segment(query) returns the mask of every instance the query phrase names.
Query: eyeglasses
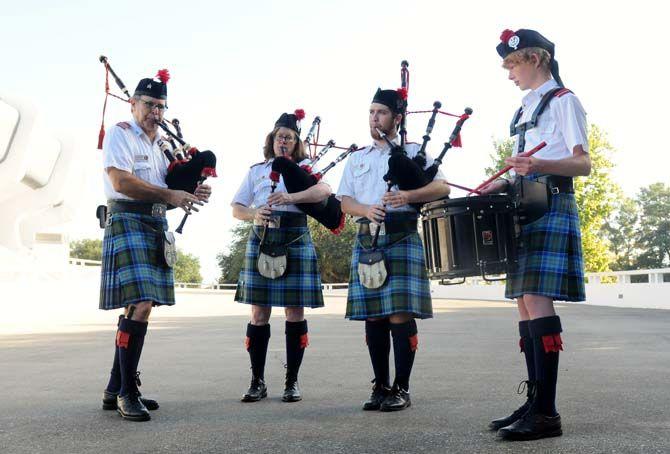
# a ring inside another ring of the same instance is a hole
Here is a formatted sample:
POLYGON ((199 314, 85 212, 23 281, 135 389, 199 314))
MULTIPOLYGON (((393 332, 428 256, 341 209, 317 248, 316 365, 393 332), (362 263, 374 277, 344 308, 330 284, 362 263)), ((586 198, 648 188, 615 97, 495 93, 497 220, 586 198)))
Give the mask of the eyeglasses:
POLYGON ((292 136, 279 135, 275 136, 275 142, 281 142, 290 143, 295 142, 295 138, 292 136))
POLYGON ((167 106, 162 104, 152 103, 154 102, 147 101, 140 99, 141 102, 152 112, 155 108, 159 110, 159 112, 163 112, 163 111, 167 110, 167 106))

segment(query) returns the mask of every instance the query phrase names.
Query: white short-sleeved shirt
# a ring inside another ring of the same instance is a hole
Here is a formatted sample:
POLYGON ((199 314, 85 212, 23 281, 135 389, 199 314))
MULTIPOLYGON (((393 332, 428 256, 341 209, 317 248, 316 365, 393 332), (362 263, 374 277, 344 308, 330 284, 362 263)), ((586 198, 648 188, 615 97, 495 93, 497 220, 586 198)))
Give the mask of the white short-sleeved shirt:
POLYGON ((163 188, 168 188, 165 179, 167 173, 168 161, 158 146, 159 134, 152 143, 149 138, 134 120, 119 123, 108 130, 103 143, 103 182, 106 199, 125 199, 130 200, 131 198, 114 190, 111 180, 106 171, 107 168, 112 167, 129 172, 141 179, 153 185, 163 188))
MULTIPOLYGON (((573 148, 578 145, 582 145, 584 151, 588 152, 588 140, 586 126, 586 114, 578 98, 573 93, 567 93, 559 97, 554 97, 541 115, 537 118, 537 125, 525 133, 525 151, 532 149, 543 141, 548 144, 532 156, 542 159, 555 160, 566 158, 573 155, 573 148)), ((554 79, 550 79, 538 88, 529 92, 522 100, 522 114, 517 124, 518 125, 530 120, 536 108, 545 94, 558 86, 554 79)), ((513 155, 517 154, 519 136, 517 134, 514 145, 513 155)))
MULTIPOLYGON (((382 177, 388 172, 388 163, 390 148, 386 143, 383 149, 374 144, 353 153, 347 160, 337 193, 338 198, 345 196, 351 197, 359 203, 367 205, 381 204, 381 200, 387 189, 387 184, 382 177)), ((409 143, 404 146, 409 158, 415 157, 420 148, 420 144, 409 143)), ((395 208, 389 206, 386 208, 386 212, 415 211, 410 205, 405 205, 395 208)), ((439 168, 434 180, 444 180, 445 177, 439 168)), ((426 168, 433 163, 433 159, 427 155, 426 168)), ((394 143, 398 143, 398 137, 395 137, 394 143)), ((390 191, 398 191, 397 186, 390 191)))
MULTIPOLYGON (((237 203, 246 207, 257 208, 267 204, 267 200, 271 193, 271 183, 270 174, 272 170, 272 163, 275 159, 271 159, 265 162, 254 165, 249 169, 244 179, 232 201, 233 204, 237 203)), ((291 204, 287 205, 273 205, 272 210, 303 213, 297 206, 291 204)), ((280 176, 275 192, 288 192, 284 184, 283 177, 280 176)), ((297 164, 299 165, 310 165, 312 160, 304 159, 297 164)))

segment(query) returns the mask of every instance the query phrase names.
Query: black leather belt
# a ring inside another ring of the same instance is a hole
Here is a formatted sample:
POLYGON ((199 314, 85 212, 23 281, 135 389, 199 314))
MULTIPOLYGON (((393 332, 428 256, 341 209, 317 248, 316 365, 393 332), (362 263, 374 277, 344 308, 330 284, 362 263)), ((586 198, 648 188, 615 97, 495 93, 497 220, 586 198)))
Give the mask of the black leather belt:
POLYGON ((566 193, 574 193, 573 178, 566 176, 548 175, 544 175, 537 178, 537 181, 545 184, 549 187, 551 194, 566 193))
MULTIPOLYGON (((279 225, 269 224, 270 227, 275 228, 282 228, 307 227, 307 219, 305 214, 289 212, 272 212, 272 216, 279 219, 279 225)), ((254 225, 263 225, 255 223, 254 221, 254 225)))
POLYGON ((107 214, 120 213, 131 213, 147 215, 157 217, 165 217, 167 208, 166 204, 116 200, 108 200, 107 207, 107 214))
POLYGON ((286 227, 290 228, 295 227, 307 227, 307 220, 306 215, 297 213, 284 212, 280 214, 280 227, 286 227))
MULTIPOLYGON (((403 233, 411 233, 417 231, 417 220, 403 220, 401 221, 387 221, 382 224, 382 232, 386 234, 403 233)), ((358 233, 361 235, 371 235, 370 222, 360 222, 358 233)))

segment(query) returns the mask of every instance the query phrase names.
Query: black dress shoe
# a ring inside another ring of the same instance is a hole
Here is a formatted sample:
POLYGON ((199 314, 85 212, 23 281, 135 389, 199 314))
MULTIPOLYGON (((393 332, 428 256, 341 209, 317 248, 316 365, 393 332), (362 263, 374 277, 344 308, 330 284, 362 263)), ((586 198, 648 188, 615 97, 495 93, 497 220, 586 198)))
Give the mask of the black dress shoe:
POLYGON ((300 391, 297 379, 287 378, 284 392, 282 397, 282 401, 287 402, 296 402, 302 400, 301 391, 300 391))
POLYGON ((505 440, 521 441, 526 440, 534 440, 542 438, 561 436, 562 432, 560 415, 552 416, 543 415, 538 413, 532 408, 521 418, 509 426, 503 428, 498 431, 498 436, 505 440))
POLYGON ((410 395, 408 391, 401 388, 397 385, 394 385, 386 399, 382 403, 380 407, 380 411, 384 412, 397 411, 403 410, 411 405, 410 395))
POLYGON ((117 396, 117 412, 125 419, 133 421, 147 421, 151 419, 149 412, 140 400, 138 392, 131 392, 123 396, 117 396))
POLYGON ((263 379, 259 378, 252 378, 251 383, 249 388, 242 398, 242 402, 255 402, 267 397, 267 388, 263 379))
POLYGON ((523 393, 523 387, 526 387, 527 391, 527 401, 510 415, 504 418, 497 419, 490 422, 488 426, 490 430, 495 431, 508 426, 520 419, 529 409, 535 397, 535 393, 536 389, 535 382, 527 380, 520 382, 518 390, 518 394, 523 393))
MULTIPOLYGON (((102 406, 102 410, 117 410, 117 399, 118 393, 114 393, 106 390, 103 391, 102 406)), ((142 403, 147 409, 151 411, 156 410, 160 407, 157 401, 152 399, 143 397, 139 394, 139 398, 142 403)))
POLYGON ((381 406, 385 399, 389 396, 391 389, 384 385, 375 383, 372 389, 372 392, 368 400, 363 404, 363 410, 368 411, 379 410, 381 406))

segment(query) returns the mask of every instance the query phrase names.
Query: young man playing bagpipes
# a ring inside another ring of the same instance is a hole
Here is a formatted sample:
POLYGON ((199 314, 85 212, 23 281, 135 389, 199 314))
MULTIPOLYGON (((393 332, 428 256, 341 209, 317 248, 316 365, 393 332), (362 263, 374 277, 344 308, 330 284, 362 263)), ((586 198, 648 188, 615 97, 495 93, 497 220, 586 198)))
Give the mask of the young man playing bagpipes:
MULTIPOLYGON (((347 161, 337 194, 342 200, 342 211, 355 217, 360 226, 353 251, 346 314, 348 319, 365 321, 366 340, 375 377, 372 395, 363 405, 364 410, 398 411, 410 406, 409 380, 418 344, 416 318, 432 318, 432 305, 421 240, 417 232, 417 210, 408 204, 432 201, 448 195, 449 189, 441 172, 425 186, 414 190, 390 190, 383 176, 388 176, 390 154, 394 151, 403 154, 403 149, 398 150, 398 130, 406 105, 406 101, 397 90, 377 90, 369 110, 369 125, 373 144, 353 154, 347 161), (389 362, 391 336, 393 340, 395 367, 395 381, 390 383, 389 362), (383 228, 384 234, 376 234, 375 229, 383 228), (394 146, 390 146, 386 139, 390 140, 394 146)), ((403 148, 408 158, 414 157, 420 148, 418 144, 408 144, 403 148)))
POLYGON ((154 305, 174 305, 173 271, 169 263, 175 256, 165 236, 167 229, 166 210, 168 205, 181 208, 188 214, 209 199, 211 188, 205 184, 198 186, 194 194, 179 190, 169 190, 165 181, 168 170, 168 161, 159 147, 158 123, 162 121, 167 104, 167 70, 162 70, 158 76, 160 80, 142 78, 130 100, 132 119, 115 125, 106 135, 103 146, 103 179, 105 195, 108 201, 103 247, 100 309, 109 310, 124 308, 124 314, 120 315, 116 337, 114 359, 109 382, 103 394, 103 409, 116 409, 125 420, 144 421, 151 419, 148 410, 159 408, 156 401, 142 397, 138 389, 139 381, 137 369, 146 336, 149 316, 154 305))
POLYGON ((555 405, 559 353, 562 349, 561 322, 554 309, 554 300, 584 301, 585 295, 582 252, 579 220, 572 177, 589 175, 591 169, 584 109, 575 95, 563 87, 554 55, 554 45, 537 31, 522 29, 517 31, 505 30, 496 48, 511 79, 522 91, 530 90, 522 100, 522 106, 515 115, 511 127, 511 134, 517 138, 513 155, 505 161, 513 167, 514 182, 502 179, 492 182, 481 191, 486 194, 514 191, 523 195, 539 184, 547 207, 533 221, 523 225, 518 250, 518 264, 507 276, 505 297, 516 299, 520 316, 519 329, 521 350, 524 354, 528 373, 526 403, 507 417, 492 421, 488 426, 506 440, 525 440, 562 435, 561 420, 555 405), (545 141, 547 145, 528 158, 518 155, 531 149, 545 141))

